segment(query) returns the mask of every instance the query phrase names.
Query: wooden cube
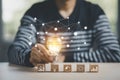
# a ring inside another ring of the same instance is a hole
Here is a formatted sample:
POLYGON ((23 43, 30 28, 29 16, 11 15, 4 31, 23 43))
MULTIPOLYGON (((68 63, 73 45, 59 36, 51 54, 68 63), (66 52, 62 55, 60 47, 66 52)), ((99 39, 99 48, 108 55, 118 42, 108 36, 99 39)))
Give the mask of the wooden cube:
POLYGON ((45 64, 37 64, 38 69, 36 70, 39 72, 45 72, 45 64))
POLYGON ((90 65, 89 67, 89 71, 92 72, 98 72, 99 70, 99 66, 97 65, 90 65))
POLYGON ((51 64, 51 72, 59 72, 59 65, 55 64, 51 64))
POLYGON ((72 68, 70 64, 68 64, 66 65, 65 63, 64 68, 64 72, 71 72, 72 70, 72 68))
POLYGON ((85 65, 77 64, 77 70, 75 71, 80 72, 85 72, 85 65))

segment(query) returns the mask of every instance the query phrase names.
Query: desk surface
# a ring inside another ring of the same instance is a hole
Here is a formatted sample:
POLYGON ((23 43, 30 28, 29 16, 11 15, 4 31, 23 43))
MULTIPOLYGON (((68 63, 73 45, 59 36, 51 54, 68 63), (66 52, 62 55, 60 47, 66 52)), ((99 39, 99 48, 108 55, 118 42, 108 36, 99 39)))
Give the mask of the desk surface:
MULTIPOLYGON (((61 73, 63 72, 57 73, 53 73, 47 72, 43 73, 39 72, 34 72, 32 71, 33 69, 29 67, 20 66, 16 65, 11 65, 7 63, 0 63, 0 80, 120 80, 120 63, 114 63, 116 64, 109 63, 111 64, 105 63, 99 64, 98 62, 99 68, 99 72, 97 73, 86 73, 88 72, 82 73, 61 73)), ((85 65, 89 65, 89 63, 82 63, 85 65)), ((95 64, 97 64, 96 62, 95 64)))

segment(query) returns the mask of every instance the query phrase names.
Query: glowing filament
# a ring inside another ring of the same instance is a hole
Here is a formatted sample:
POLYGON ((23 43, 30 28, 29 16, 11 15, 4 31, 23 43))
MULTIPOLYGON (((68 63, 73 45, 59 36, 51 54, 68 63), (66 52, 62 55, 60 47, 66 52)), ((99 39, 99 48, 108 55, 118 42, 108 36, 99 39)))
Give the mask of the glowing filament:
POLYGON ((47 48, 48 48, 52 55, 58 55, 58 54, 60 51, 62 46, 62 42, 60 38, 55 36, 51 37, 48 37, 46 43, 47 48))

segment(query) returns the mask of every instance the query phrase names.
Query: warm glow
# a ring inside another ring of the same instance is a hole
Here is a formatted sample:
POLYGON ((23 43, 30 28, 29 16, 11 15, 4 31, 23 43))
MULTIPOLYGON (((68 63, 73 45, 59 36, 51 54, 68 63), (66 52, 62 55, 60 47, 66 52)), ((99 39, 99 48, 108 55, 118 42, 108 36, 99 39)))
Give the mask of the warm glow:
POLYGON ((49 50, 50 51, 52 55, 57 56, 60 51, 62 46, 62 42, 60 38, 56 36, 51 36, 53 37, 47 37, 46 45, 49 50))

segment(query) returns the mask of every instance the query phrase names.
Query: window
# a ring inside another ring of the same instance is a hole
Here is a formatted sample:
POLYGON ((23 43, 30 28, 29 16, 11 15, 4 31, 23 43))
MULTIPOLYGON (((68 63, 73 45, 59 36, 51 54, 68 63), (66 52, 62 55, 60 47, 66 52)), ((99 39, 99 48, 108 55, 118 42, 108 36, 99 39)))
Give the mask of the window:
MULTIPOLYGON (((7 40, 13 40, 18 29, 20 22, 21 17, 22 17, 27 9, 34 3, 39 2, 44 0, 2 0, 3 16, 2 15, 4 30, 4 39, 7 40)), ((106 14, 110 22, 111 28, 114 33, 117 34, 117 10, 118 10, 117 6, 118 0, 86 0, 88 1, 99 4, 106 14)))
POLYGON ((44 0, 2 0, 2 6, 3 4, 2 9, 3 7, 2 11, 3 9, 3 15, 2 20, 3 18, 3 23, 4 29, 3 27, 4 32, 3 30, 4 38, 6 40, 13 40, 18 29, 20 22, 21 17, 23 16, 27 9, 31 7, 31 5, 39 1, 39 2, 44 0))

